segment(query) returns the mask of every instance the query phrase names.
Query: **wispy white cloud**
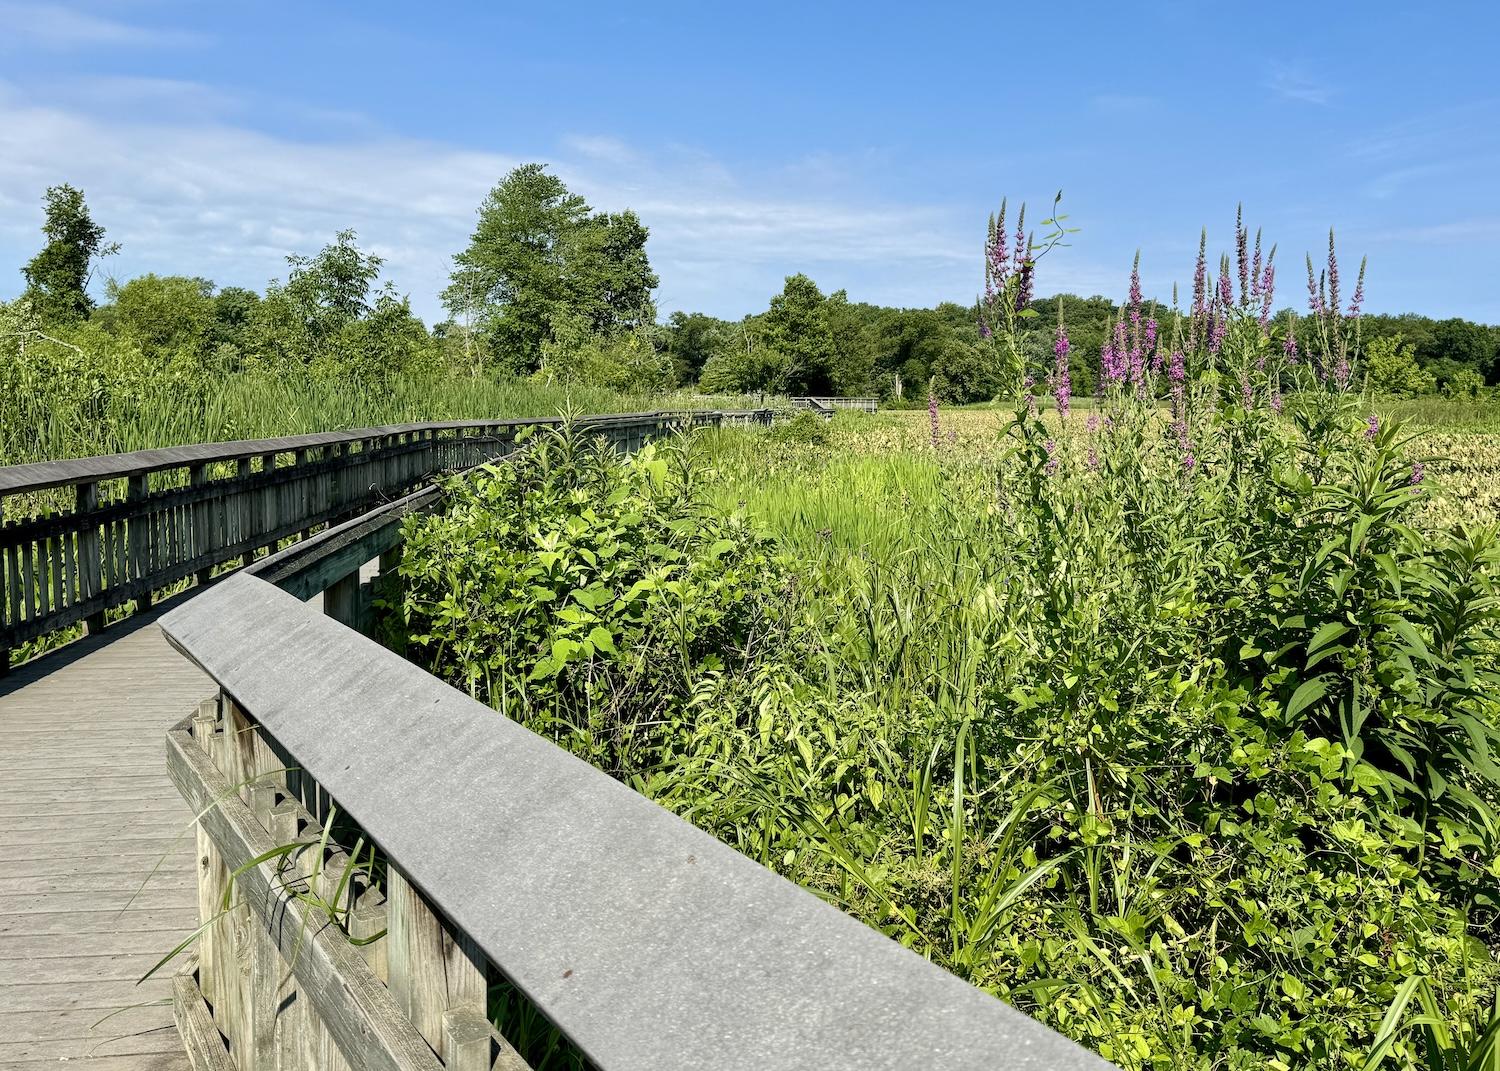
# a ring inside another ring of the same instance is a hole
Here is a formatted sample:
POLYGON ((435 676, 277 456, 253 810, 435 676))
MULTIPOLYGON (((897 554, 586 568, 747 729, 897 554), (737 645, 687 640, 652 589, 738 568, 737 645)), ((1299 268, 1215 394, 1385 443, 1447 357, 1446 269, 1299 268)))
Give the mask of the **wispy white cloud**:
POLYGON ((1293 68, 1278 63, 1273 66, 1264 85, 1281 99, 1322 106, 1329 104, 1336 92, 1333 87, 1293 68))
POLYGON ((6 0, 0 3, 0 47, 37 47, 56 50, 105 46, 120 47, 185 47, 202 43, 203 36, 188 31, 141 26, 59 4, 18 2, 6 0))
MULTIPOLYGON (((201 274, 226 283, 258 285, 283 272, 286 253, 313 251, 341 228, 352 226, 387 263, 387 273, 429 319, 442 315, 436 296, 446 282, 451 256, 466 243, 482 196, 521 158, 502 151, 485 151, 367 131, 331 140, 303 140, 264 133, 236 120, 234 101, 199 112, 151 109, 149 121, 105 112, 80 98, 38 101, 0 82, 0 265, 18 266, 35 248, 42 190, 63 180, 84 188, 95 216, 125 248, 110 268, 125 275, 149 271, 201 274)), ((974 222, 955 206, 849 196, 850 182, 835 160, 793 161, 759 175, 741 175, 702 151, 675 147, 646 151, 609 137, 568 138, 549 163, 565 181, 600 209, 634 208, 651 229, 650 255, 662 279, 661 304, 736 315, 762 306, 786 274, 807 269, 828 289, 849 286, 857 299, 915 305, 968 296, 975 287, 974 222)), ((129 86, 135 92, 194 101, 194 85, 146 82, 129 86)))
POLYGON ((1378 200, 1385 200, 1394 197, 1414 182, 1439 176, 1451 170, 1451 166, 1444 163, 1434 163, 1398 168, 1373 175, 1363 184, 1366 195, 1378 200))

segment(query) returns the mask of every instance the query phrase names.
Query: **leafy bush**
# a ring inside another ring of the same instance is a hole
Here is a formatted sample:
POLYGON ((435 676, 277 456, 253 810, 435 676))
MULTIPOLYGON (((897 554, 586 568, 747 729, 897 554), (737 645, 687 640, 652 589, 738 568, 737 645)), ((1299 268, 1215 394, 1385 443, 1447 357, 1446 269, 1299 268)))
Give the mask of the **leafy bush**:
POLYGON ((808 410, 802 410, 788 420, 773 427, 771 437, 778 442, 817 445, 825 444, 830 438, 830 422, 823 417, 808 410))
POLYGON ((1436 378, 1418 364, 1413 346, 1398 334, 1371 340, 1366 350, 1368 389, 1378 394, 1396 397, 1405 397, 1433 393, 1436 389, 1436 378))
POLYGON ((782 631, 780 614, 789 581, 769 542, 735 516, 721 516, 705 507, 688 442, 650 445, 625 460, 571 427, 541 435, 514 460, 449 485, 450 505, 442 515, 407 519, 399 644, 436 673, 511 716, 560 734, 587 756, 609 770, 630 769, 638 726, 682 708, 701 676, 753 663, 782 631))

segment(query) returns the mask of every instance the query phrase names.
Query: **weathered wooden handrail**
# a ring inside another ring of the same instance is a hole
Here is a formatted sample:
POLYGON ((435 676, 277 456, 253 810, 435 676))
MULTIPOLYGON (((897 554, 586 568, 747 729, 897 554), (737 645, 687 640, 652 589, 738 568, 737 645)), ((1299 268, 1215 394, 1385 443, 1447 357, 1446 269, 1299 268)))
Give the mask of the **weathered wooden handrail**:
MULTIPOLYGON (((345 432, 186 446, 0 468, 0 674, 18 645, 84 621, 91 632, 103 627, 106 614, 131 604, 146 606, 160 592, 192 577, 202 584, 228 563, 250 564, 257 555, 407 493, 442 472, 466 468, 504 455, 522 427, 555 425, 560 418, 400 424, 345 432), (53 491, 73 488, 71 510, 7 520, 6 499, 53 491)), ((626 450, 682 425, 771 421, 770 410, 626 413, 586 417, 580 422, 626 450)))
MULTIPOLYGON (((178 978, 178 1018, 205 1067, 251 1068, 520 1069, 526 1066, 488 1025, 485 983, 508 981, 602 1071, 702 1069, 1104 1069, 1105 1062, 802 890, 608 776, 253 574, 240 573, 175 610, 161 624, 171 642, 219 684, 222 698, 168 734, 171 774, 200 818, 201 906, 208 923, 196 965, 178 978), (385 882, 335 880, 360 869, 349 836, 379 850, 385 882), (310 889, 344 888, 339 927, 307 903, 310 889), (226 919, 215 914, 224 886, 238 868, 236 906, 226 919), (358 829, 341 838, 320 833, 335 809, 358 829), (383 932, 381 940, 361 945, 348 938, 383 932)), ((311 560, 282 576, 310 575, 311 560)), ((328 538, 329 554, 352 544, 328 538)))
POLYGON ((826 411, 837 409, 848 409, 872 413, 878 410, 878 398, 871 397, 799 396, 791 398, 792 407, 826 411))

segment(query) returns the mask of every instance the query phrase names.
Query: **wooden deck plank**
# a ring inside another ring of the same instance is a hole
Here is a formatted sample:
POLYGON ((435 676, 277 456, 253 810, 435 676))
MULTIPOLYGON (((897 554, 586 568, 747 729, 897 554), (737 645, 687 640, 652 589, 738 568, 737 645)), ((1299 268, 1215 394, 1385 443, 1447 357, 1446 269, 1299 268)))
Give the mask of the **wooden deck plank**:
POLYGON ((167 777, 163 751, 164 732, 213 689, 204 676, 167 646, 150 614, 17 669, 0 684, 0 762, 8 772, 0 796, 0 1068, 9 1071, 78 1062, 107 1071, 182 1071, 189 1066, 167 1002, 171 986, 165 973, 137 987, 136 980, 197 926, 192 816, 167 777))

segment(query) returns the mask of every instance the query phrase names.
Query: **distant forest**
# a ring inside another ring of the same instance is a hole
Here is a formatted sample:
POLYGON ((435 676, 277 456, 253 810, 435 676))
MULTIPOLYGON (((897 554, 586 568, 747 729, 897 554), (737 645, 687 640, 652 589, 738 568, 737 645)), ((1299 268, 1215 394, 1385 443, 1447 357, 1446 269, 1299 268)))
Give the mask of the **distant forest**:
MULTIPOLYGON (((696 386, 705 391, 880 396, 888 400, 937 397, 959 403, 987 400, 1001 391, 987 347, 980 341, 972 300, 905 310, 851 301, 842 289, 826 295, 806 274, 791 274, 765 310, 734 321, 681 310, 661 319, 653 300, 658 281, 647 255, 648 228, 632 212, 598 213, 539 164, 507 174, 482 203, 469 245, 457 254, 444 299, 450 317, 430 328, 411 312, 409 301, 390 283, 378 286, 383 262, 360 248, 355 233, 343 230, 317 254, 288 254, 286 276, 259 291, 186 276, 155 273, 105 284, 103 303, 95 302, 89 284, 115 249, 90 214, 82 192, 64 184, 47 190, 43 247, 23 269, 25 292, 0 308, 0 350, 42 338, 113 365, 122 360, 169 366, 188 376, 298 368, 374 381, 397 375, 460 374, 527 378, 637 392, 696 386)), ((1471 394, 1500 380, 1500 327, 1410 314, 1364 316, 1362 332, 1385 366, 1398 367, 1403 391, 1471 394)), ((1049 367, 1059 304, 1070 336, 1073 390, 1092 392, 1103 335, 1121 308, 1107 297, 1064 294, 1034 300, 1025 345, 1037 369, 1049 367)), ((1157 308, 1166 332, 1171 310, 1157 308)))

